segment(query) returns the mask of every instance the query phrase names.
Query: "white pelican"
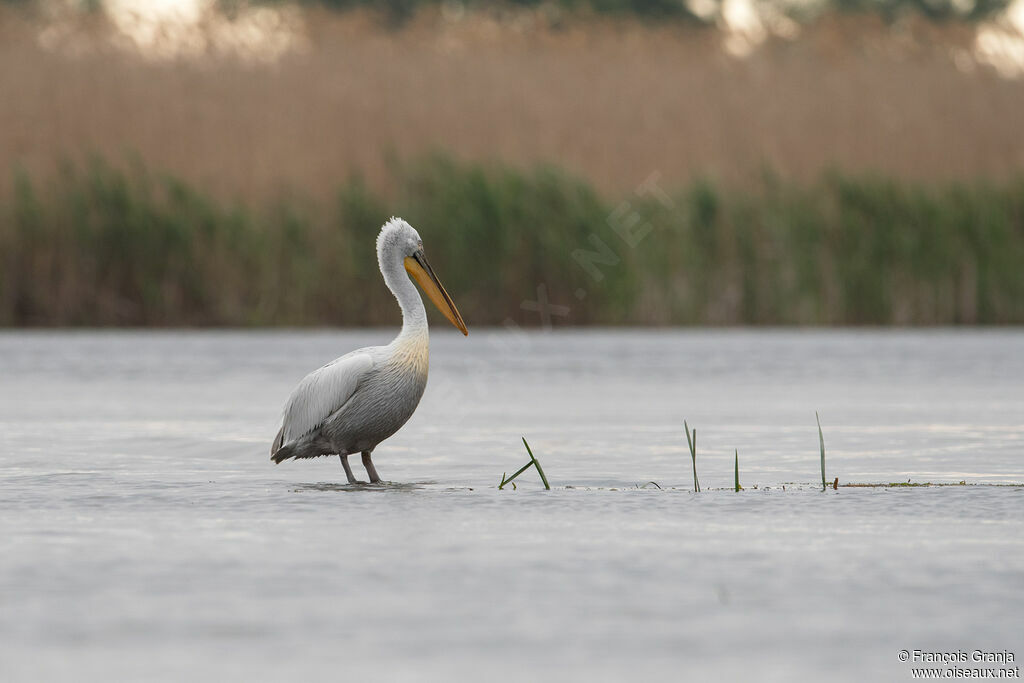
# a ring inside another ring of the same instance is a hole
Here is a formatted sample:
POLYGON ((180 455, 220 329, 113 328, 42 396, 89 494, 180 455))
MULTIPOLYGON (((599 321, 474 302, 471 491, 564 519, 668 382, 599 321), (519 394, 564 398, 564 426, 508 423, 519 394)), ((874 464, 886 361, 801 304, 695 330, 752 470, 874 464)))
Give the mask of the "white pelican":
POLYGON ((397 299, 403 315, 402 330, 389 345, 363 348, 344 355, 306 376, 291 394, 283 410, 283 423, 271 448, 271 458, 276 464, 291 458, 307 458, 338 454, 350 484, 357 482, 348 463, 348 455, 359 452, 371 483, 381 482, 371 458, 374 448, 401 428, 417 407, 426 385, 428 370, 428 326, 425 308, 408 275, 412 276, 446 318, 465 335, 469 333, 455 305, 427 261, 420 236, 406 221, 394 217, 382 226, 376 245, 379 267, 387 286, 397 299))

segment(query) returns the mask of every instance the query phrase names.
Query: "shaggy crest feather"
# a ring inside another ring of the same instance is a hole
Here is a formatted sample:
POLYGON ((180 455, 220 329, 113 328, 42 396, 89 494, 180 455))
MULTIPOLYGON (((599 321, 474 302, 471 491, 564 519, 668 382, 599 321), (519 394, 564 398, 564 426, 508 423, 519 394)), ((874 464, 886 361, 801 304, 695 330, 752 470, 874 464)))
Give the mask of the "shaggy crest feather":
POLYGON ((422 241, 417 231, 406 221, 398 217, 392 216, 381 228, 376 241, 376 248, 379 264, 383 270, 385 266, 384 256, 404 240, 414 241, 418 244, 422 241))

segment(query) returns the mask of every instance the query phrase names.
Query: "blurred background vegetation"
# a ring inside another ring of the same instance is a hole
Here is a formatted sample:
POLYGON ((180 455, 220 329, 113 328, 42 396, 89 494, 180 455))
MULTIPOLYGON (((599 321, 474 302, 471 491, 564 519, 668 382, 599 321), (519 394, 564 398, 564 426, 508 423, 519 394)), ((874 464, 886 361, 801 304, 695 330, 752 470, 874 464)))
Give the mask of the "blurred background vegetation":
MULTIPOLYGON (((721 13, 726 0, 709 0, 696 4, 679 0, 297 0, 302 5, 319 6, 334 10, 368 9, 379 12, 394 20, 403 21, 410 19, 422 8, 447 4, 475 11, 541 7, 550 12, 577 14, 586 12, 600 14, 623 15, 657 19, 675 18, 711 25, 721 13)), ((876 13, 890 19, 909 12, 918 13, 933 19, 955 19, 978 20, 992 15, 1006 8, 1013 0, 817 0, 813 2, 790 0, 765 0, 793 17, 808 19, 831 11, 876 13)), ((106 3, 117 5, 119 0, 65 0, 60 4, 90 12, 102 12, 106 3)), ((212 0, 219 10, 230 14, 247 4, 244 0, 212 0)), ((11 5, 47 5, 47 0, 0 0, 11 5)), ((280 5, 294 3, 296 0, 255 0, 252 4, 280 5)))
MULTIPOLYGON (((713 24, 722 14, 724 0, 710 0, 696 4, 675 0, 465 0, 461 5, 473 10, 524 7, 546 7, 548 11, 575 13, 584 12, 629 15, 650 19, 680 19, 708 25, 713 24)), ((876 13, 890 20, 911 11, 935 19, 955 19, 978 20, 998 12, 1008 6, 1010 0, 975 0, 971 2, 958 2, 954 0, 821 0, 817 2, 791 2, 780 0, 773 2, 777 9, 793 17, 806 20, 831 11, 876 13)), ((348 9, 366 7, 382 12, 392 21, 403 22, 411 18, 423 6, 443 4, 452 0, 302 0, 307 4, 316 4, 335 9, 348 9)), ((228 7, 236 0, 221 0, 228 7)), ((267 2, 280 2, 283 0, 263 0, 267 2)))
POLYGON ((538 287, 560 308, 554 324, 861 325, 1024 324, 1024 34, 1024 4, 990 0, 788 3, 745 0, 564 0, 545 2, 311 0, 303 3, 196 0, 56 2, 0 2, 0 92, 13 93, 0 108, 0 325, 379 325, 396 323, 399 313, 378 275, 372 243, 383 220, 400 214, 420 230, 436 268, 471 325, 538 324, 538 287))
POLYGON ((523 317, 522 297, 535 300, 534 284, 544 284, 556 305, 569 305, 571 322, 603 324, 897 324, 1004 323, 1024 321, 1024 179, 994 187, 984 183, 923 186, 864 176, 825 175, 811 186, 797 186, 768 175, 756 189, 730 190, 701 179, 667 196, 650 195, 614 206, 585 182, 548 166, 525 171, 457 163, 442 156, 395 169, 398 196, 385 200, 356 177, 343 184, 329 210, 283 200, 259 207, 222 203, 171 177, 152 175, 139 166, 126 172, 97 161, 83 168, 69 167, 45 186, 20 177, 12 203, 0 218, 0 325, 303 325, 333 323, 387 324, 396 321, 395 307, 378 274, 372 248, 379 225, 391 212, 414 217, 439 272, 466 317, 478 324, 507 324, 523 317))

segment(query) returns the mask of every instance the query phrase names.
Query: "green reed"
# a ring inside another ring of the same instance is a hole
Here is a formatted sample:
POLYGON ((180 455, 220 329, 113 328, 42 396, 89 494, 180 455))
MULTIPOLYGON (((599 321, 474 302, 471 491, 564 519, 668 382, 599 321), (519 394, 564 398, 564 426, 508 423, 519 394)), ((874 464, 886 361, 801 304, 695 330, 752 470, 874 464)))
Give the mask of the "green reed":
POLYGON ((665 187, 670 204, 649 196, 602 196, 588 183, 549 165, 520 170, 498 165, 460 163, 441 155, 394 166, 396 193, 386 196, 372 191, 357 177, 340 181, 336 203, 324 207, 299 196, 250 204, 220 200, 197 187, 136 164, 113 164, 98 160, 43 180, 20 174, 14 187, 0 192, 0 325, 160 326, 391 325, 399 322, 397 307, 378 275, 373 239, 391 213, 405 217, 421 232, 436 269, 470 325, 540 324, 540 316, 521 307, 543 283, 552 302, 569 306, 557 324, 1023 324, 1024 318, 1024 179, 996 184, 916 185, 871 177, 829 174, 802 186, 767 175, 759 186, 741 190, 699 179, 685 188, 665 187), (630 247, 609 223, 624 198, 650 233, 630 247))
POLYGON ((524 436, 522 438, 523 443, 530 457, 530 461, 518 470, 510 477, 506 477, 503 472, 501 483, 499 485, 499 490, 503 489, 505 485, 509 484, 517 477, 531 467, 536 469, 546 490, 550 490, 550 486, 545 473, 540 463, 534 455, 524 436))
POLYGON ((739 449, 735 450, 734 469, 734 491, 738 492, 742 490, 739 480, 738 457, 738 450, 739 449))
POLYGON ((815 412, 819 435, 820 449, 820 458, 821 478, 823 490, 824 492, 827 488, 825 464, 825 447, 822 430, 820 422, 820 418, 817 411, 815 412))
POLYGON ((695 428, 691 431, 686 421, 684 419, 684 427, 686 434, 688 446, 690 451, 693 469, 694 492, 700 492, 701 490, 697 475, 696 462, 696 430, 695 428))

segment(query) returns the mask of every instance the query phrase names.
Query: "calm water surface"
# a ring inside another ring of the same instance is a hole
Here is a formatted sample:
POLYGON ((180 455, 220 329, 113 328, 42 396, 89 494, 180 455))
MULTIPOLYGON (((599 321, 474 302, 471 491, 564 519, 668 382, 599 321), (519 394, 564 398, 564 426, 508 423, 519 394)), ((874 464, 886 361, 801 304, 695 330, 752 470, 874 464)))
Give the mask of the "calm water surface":
POLYGON ((814 490, 820 480, 815 409, 822 415, 830 477, 846 482, 1024 483, 1024 332, 1016 330, 897 332, 606 331, 526 334, 483 330, 462 336, 434 333, 430 385, 413 420, 374 454, 385 487, 347 487, 337 458, 272 466, 268 453, 283 399, 306 372, 355 347, 389 341, 390 332, 0 333, 0 680, 514 680, 729 679, 786 680, 910 680, 910 666, 897 660, 898 650, 1011 650, 1024 659, 1024 487, 814 490), (545 493, 531 471, 517 491, 496 491, 498 479, 527 461, 519 437, 526 434, 556 490, 545 493), (694 495, 682 420, 698 430, 698 469, 705 493, 694 495), (732 493, 733 449, 739 449, 743 493, 732 493))

